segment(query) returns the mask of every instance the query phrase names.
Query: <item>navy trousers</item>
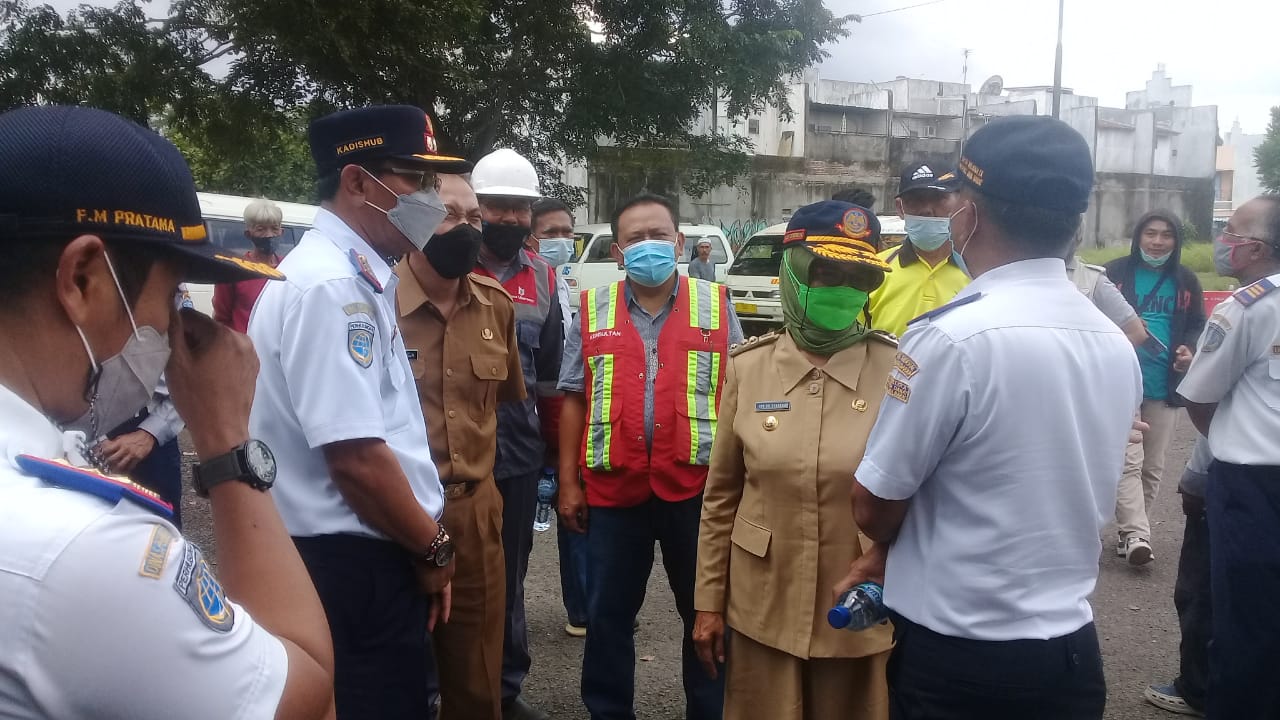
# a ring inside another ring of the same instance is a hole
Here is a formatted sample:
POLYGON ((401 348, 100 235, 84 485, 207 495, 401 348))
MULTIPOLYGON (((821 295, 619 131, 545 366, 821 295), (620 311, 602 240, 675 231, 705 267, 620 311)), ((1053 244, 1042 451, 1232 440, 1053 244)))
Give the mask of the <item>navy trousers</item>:
POLYGON ((506 610, 501 685, 504 706, 511 703, 520 695, 523 682, 531 666, 525 606, 524 584, 533 543, 533 524, 537 503, 537 484, 541 474, 541 469, 528 474, 495 480, 503 500, 503 516, 502 539, 506 563, 506 610))
POLYGON ((1187 515, 1174 592, 1174 602, 1179 620, 1181 634, 1179 675, 1173 682, 1179 694, 1191 707, 1203 711, 1206 705, 1209 676, 1209 642, 1212 636, 1212 613, 1210 581, 1210 549, 1208 520, 1202 504, 1198 511, 1187 515))
POLYGON ((1280 660, 1280 615, 1276 600, 1280 595, 1280 467, 1235 465, 1216 461, 1210 466, 1207 499, 1210 545, 1213 639, 1210 648, 1208 718, 1219 720, 1270 719, 1280 718, 1280 685, 1277 681, 1277 664, 1280 660))

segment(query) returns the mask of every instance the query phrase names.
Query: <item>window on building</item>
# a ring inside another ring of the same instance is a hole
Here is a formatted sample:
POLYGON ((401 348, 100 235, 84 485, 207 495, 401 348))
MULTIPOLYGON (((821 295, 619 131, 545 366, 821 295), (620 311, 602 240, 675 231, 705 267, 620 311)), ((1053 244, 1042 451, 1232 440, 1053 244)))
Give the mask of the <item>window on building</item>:
POLYGON ((755 118, 748 119, 748 133, 756 135, 760 134, 760 123, 759 119, 755 118))

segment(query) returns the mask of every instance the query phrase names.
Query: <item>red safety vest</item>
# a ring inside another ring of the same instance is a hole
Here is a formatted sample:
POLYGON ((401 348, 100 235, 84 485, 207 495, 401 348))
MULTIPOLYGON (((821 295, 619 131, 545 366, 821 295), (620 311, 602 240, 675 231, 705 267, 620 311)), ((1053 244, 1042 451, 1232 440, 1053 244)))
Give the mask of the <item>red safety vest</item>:
POLYGON ((581 293, 580 316, 588 414, 580 458, 589 506, 628 507, 640 504, 655 494, 664 501, 680 501, 696 496, 704 488, 718 417, 718 406, 725 373, 729 319, 727 296, 722 285, 680 276, 676 297, 658 337, 658 374, 655 379, 652 451, 646 449, 644 411, 646 361, 644 342, 632 324, 625 300, 624 281, 581 293))

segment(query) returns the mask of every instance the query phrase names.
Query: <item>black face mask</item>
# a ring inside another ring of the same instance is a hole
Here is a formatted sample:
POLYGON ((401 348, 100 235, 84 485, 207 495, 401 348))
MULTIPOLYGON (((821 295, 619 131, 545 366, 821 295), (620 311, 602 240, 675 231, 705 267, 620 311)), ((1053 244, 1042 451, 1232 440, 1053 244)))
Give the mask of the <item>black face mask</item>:
POLYGON ((515 257, 523 247, 525 239, 530 233, 531 228, 514 225, 503 224, 485 223, 483 231, 483 240, 485 245, 499 260, 508 261, 515 257))
POLYGON ((269 238, 265 239, 261 238, 253 238, 253 244, 260 255, 273 255, 275 248, 275 238, 269 238))
POLYGON ((482 237, 481 233, 468 223, 462 223, 445 233, 433 235, 424 246, 423 251, 429 263, 440 276, 447 279, 457 279, 474 269, 478 256, 482 237))

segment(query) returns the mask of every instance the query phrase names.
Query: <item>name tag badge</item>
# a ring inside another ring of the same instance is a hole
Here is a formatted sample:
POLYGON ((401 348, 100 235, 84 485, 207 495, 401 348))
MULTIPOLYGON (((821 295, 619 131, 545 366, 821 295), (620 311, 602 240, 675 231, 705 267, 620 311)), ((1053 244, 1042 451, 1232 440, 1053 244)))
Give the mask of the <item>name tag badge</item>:
POLYGON ((418 356, 418 351, 415 349, 406 349, 407 359, 412 362, 417 360, 418 356))
POLYGON ((791 403, 788 401, 767 401, 765 402, 759 402, 755 403, 755 412, 766 412, 789 411, 791 408, 791 403))

